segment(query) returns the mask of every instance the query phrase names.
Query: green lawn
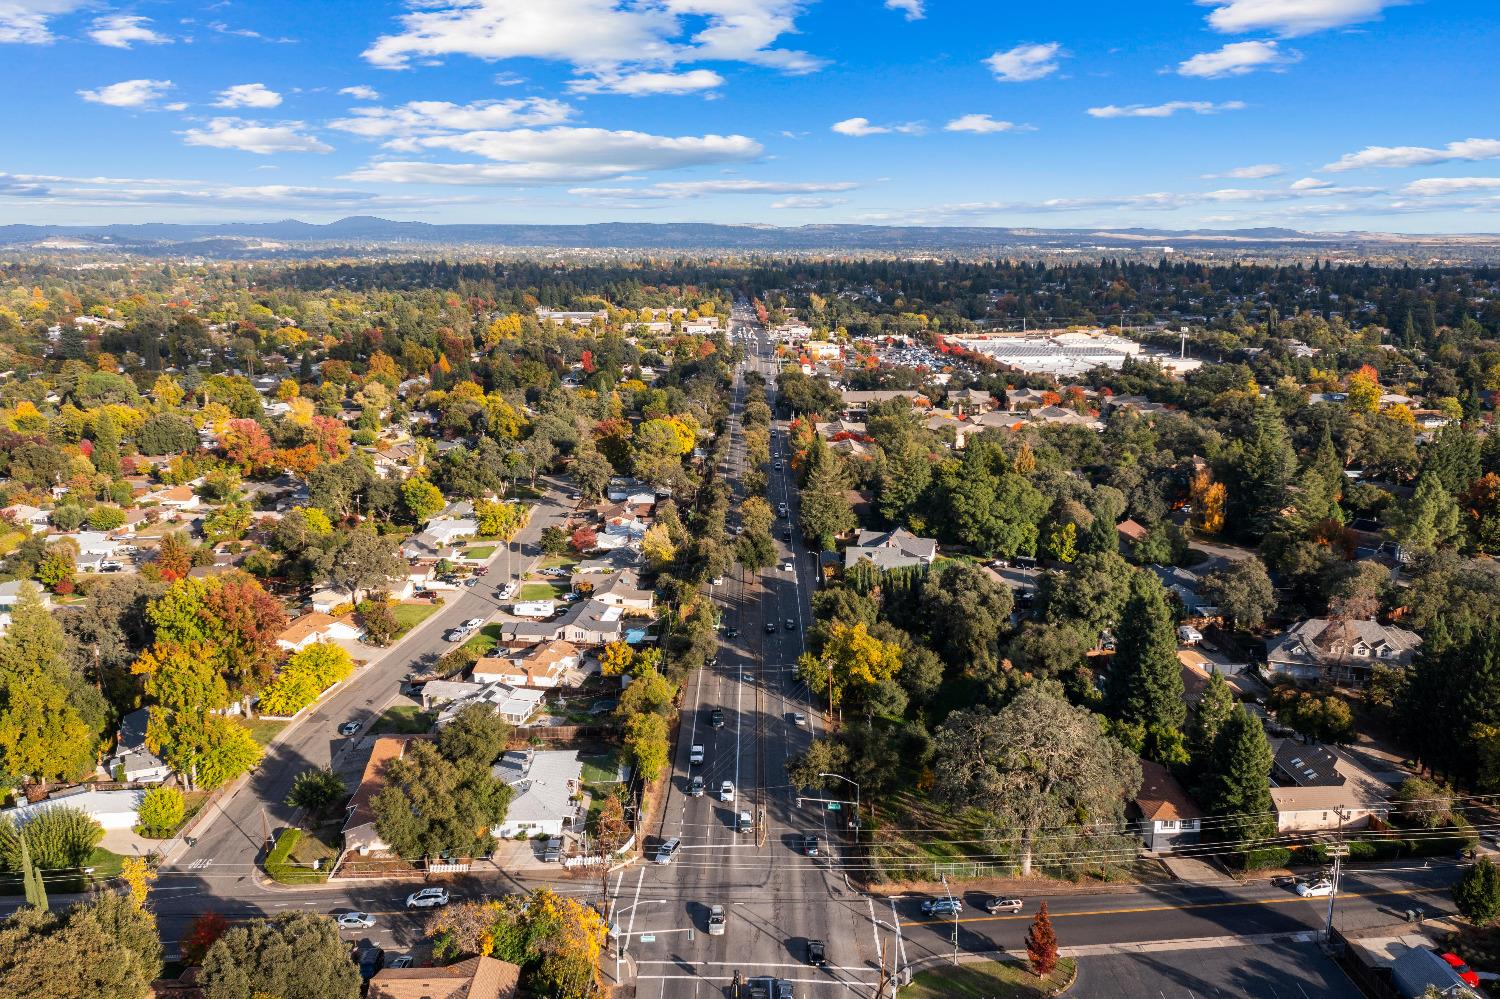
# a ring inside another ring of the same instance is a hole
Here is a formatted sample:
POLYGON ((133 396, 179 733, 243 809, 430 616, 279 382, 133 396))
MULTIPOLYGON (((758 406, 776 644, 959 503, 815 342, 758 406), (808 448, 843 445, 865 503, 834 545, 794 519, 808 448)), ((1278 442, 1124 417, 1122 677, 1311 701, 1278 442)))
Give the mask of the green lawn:
POLYGON ((398 705, 386 709, 369 730, 371 735, 390 734, 423 734, 430 730, 433 719, 431 714, 414 705, 398 705))
POLYGON ((475 651, 480 656, 486 655, 498 645, 501 635, 501 624, 493 623, 482 628, 479 633, 465 642, 461 648, 475 651))
POLYGON ((988 961, 939 967, 916 975, 911 985, 900 989, 900 999, 1034 999, 1054 995, 1074 978, 1073 961, 1063 958, 1053 973, 1045 979, 1039 979, 1026 967, 1018 963, 988 961))
POLYGON ((268 746, 270 742, 289 722, 282 720, 273 720, 253 719, 247 721, 246 725, 255 741, 262 747, 268 746))
POLYGON ((398 603, 393 609, 393 614, 399 626, 398 637, 402 636, 442 608, 442 602, 432 603, 398 603))
POLYGON ((482 545, 470 547, 466 550, 465 556, 470 559, 482 560, 490 557, 497 549, 499 545, 482 545))
POLYGON ((280 831, 264 865, 266 872, 273 880, 283 884, 304 884, 325 882, 328 878, 331 860, 333 855, 331 850, 325 856, 326 845, 299 829, 291 828, 280 831), (313 858, 325 860, 318 871, 312 868, 313 858))
MULTIPOLYGON (((95 847, 83 866, 92 869, 92 873, 86 875, 81 871, 44 871, 46 889, 49 895, 81 893, 118 876, 122 869, 123 857, 102 847, 95 847)), ((0 896, 12 895, 19 896, 24 894, 20 873, 6 872, 0 874, 0 896)))
POLYGON ((580 562, 579 556, 569 554, 546 556, 537 566, 541 569, 552 568, 565 568, 570 570, 580 562))
POLYGON ((581 779, 586 786, 617 783, 619 759, 617 751, 611 751, 600 755, 581 758, 582 770, 581 779))
POLYGON ((520 601, 555 600, 560 599, 568 590, 567 584, 555 584, 548 582, 528 582, 521 587, 514 599, 520 601))

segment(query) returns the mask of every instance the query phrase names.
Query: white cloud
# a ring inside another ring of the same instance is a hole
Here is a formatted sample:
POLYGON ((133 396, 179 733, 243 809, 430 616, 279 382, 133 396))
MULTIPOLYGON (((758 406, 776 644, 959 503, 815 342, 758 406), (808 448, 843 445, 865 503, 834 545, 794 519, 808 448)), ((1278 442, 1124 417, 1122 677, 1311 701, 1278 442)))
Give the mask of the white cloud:
POLYGON ((339 94, 363 101, 375 101, 380 99, 380 93, 368 85, 355 85, 339 89, 339 94))
POLYGON ((219 93, 219 99, 213 106, 224 108, 270 108, 278 106, 282 103, 281 95, 260 83, 248 83, 229 87, 219 93))
POLYGON ((858 188, 858 182, 793 182, 742 180, 712 180, 708 181, 664 182, 645 188, 609 188, 583 187, 569 189, 568 194, 609 201, 674 200, 726 194, 774 194, 801 195, 824 192, 841 192, 858 188))
POLYGON ((290 121, 267 125, 232 117, 211 118, 206 128, 189 129, 181 133, 187 145, 239 150, 264 155, 291 152, 332 152, 332 147, 305 132, 305 122, 290 121))
POLYGON ((913 21, 925 18, 924 0, 885 0, 885 7, 892 10, 903 12, 907 21, 913 21))
POLYGON ((1318 191, 1332 187, 1331 182, 1318 178, 1309 177, 1300 179, 1289 185, 1289 190, 1297 192, 1318 191))
POLYGON ((771 203, 768 207, 777 210, 791 209, 810 210, 826 209, 849 203, 848 199, 801 196, 790 196, 771 203))
POLYGON ((1110 105, 1088 109, 1086 113, 1097 118, 1126 118, 1130 117, 1161 118, 1171 117, 1181 110, 1201 115, 1215 114, 1224 111, 1240 110, 1246 107, 1245 103, 1240 101, 1231 101, 1219 103, 1204 101, 1172 101, 1157 105, 1130 105, 1124 106, 1110 105))
POLYGON ((722 85, 725 81, 720 74, 705 68, 681 72, 657 72, 643 71, 626 74, 607 74, 570 81, 569 90, 580 93, 608 93, 632 96, 676 95, 708 90, 722 85))
POLYGON ((529 0, 406 0, 411 11, 399 17, 400 31, 379 37, 363 54, 372 65, 394 69, 407 68, 414 60, 429 61, 459 54, 487 60, 536 58, 569 64, 581 73, 630 75, 643 70, 660 70, 686 63, 714 60, 764 65, 797 74, 820 69, 823 61, 804 52, 775 47, 780 36, 793 32, 805 0, 656 0, 648 4, 628 0, 549 0, 544 4, 529 0))
POLYGON ((145 178, 81 177, 0 173, 0 199, 24 198, 27 203, 84 207, 133 207, 152 208, 190 206, 200 209, 219 207, 312 210, 340 210, 380 208, 415 208, 489 200, 476 195, 430 197, 426 196, 388 195, 351 189, 278 185, 240 185, 198 180, 145 178))
POLYGON ((1182 76, 1202 78, 1217 78, 1244 75, 1259 69, 1279 67, 1300 61, 1302 55, 1294 50, 1280 50, 1276 41, 1246 41, 1227 44, 1220 49, 1195 55, 1179 64, 1177 71, 1182 76))
POLYGON ((1414 181, 1402 188, 1402 193, 1422 197, 1438 197, 1452 194, 1476 191, 1500 189, 1500 177, 1455 177, 1453 178, 1426 178, 1414 181))
POLYGON ((912 122, 887 125, 878 125, 871 123, 866 117, 854 117, 837 122, 831 126, 831 130, 842 135, 854 137, 863 137, 872 135, 897 133, 908 134, 920 134, 926 130, 919 122, 912 122))
POLYGON ((1202 175, 1206 179, 1224 178, 1229 179, 1262 179, 1277 176, 1284 172, 1284 168, 1278 164, 1258 164, 1234 168, 1220 173, 1202 175))
POLYGON ((950 120, 944 127, 944 131, 989 134, 1013 131, 1021 127, 1009 121, 993 119, 989 114, 979 113, 972 113, 950 120))
POLYGON ((1058 59, 1066 54, 1058 42, 1037 44, 1024 44, 1005 51, 998 51, 983 61, 1001 82, 1023 82, 1041 79, 1055 73, 1059 67, 1058 59))
POLYGON ((1471 138, 1452 142, 1441 148, 1412 146, 1390 147, 1370 146, 1356 153, 1345 154, 1337 161, 1324 166, 1323 170, 1334 171, 1368 168, 1398 168, 1458 161, 1474 161, 1500 159, 1500 140, 1471 138))
POLYGON ((86 6, 89 0, 0 0, 0 43, 47 44, 55 40, 49 28, 49 22, 52 17, 72 12, 86 6))
POLYGON ((269 37, 255 30, 232 26, 224 22, 211 22, 205 26, 216 33, 247 38, 281 44, 295 44, 298 39, 287 37, 269 37))
POLYGON ((1220 32, 1229 34, 1271 30, 1287 38, 1377 19, 1385 8, 1400 5, 1407 0, 1195 0, 1199 5, 1217 8, 1206 18, 1211 27, 1220 32))
POLYGON ((87 101, 117 107, 142 107, 152 104, 174 86, 171 80, 134 79, 123 81, 92 90, 78 90, 78 95, 87 101))
POLYGON ((633 131, 614 131, 596 128, 556 127, 546 129, 480 130, 447 135, 429 135, 402 140, 402 149, 446 149, 489 159, 492 163, 444 163, 378 160, 348 174, 348 179, 381 182, 487 185, 521 185, 551 183, 583 183, 658 170, 746 161, 757 158, 763 150, 759 143, 743 135, 663 136, 633 131))
POLYGON ((128 15, 113 15, 95 19, 89 33, 90 37, 99 44, 128 50, 134 43, 149 44, 166 44, 171 42, 171 38, 160 34, 147 26, 151 23, 150 18, 128 15))
POLYGON ((541 98, 485 100, 463 105, 440 101, 413 101, 397 107, 352 108, 350 117, 329 122, 330 127, 366 138, 379 139, 487 129, 501 129, 562 123, 572 115, 572 108, 563 102, 541 98))

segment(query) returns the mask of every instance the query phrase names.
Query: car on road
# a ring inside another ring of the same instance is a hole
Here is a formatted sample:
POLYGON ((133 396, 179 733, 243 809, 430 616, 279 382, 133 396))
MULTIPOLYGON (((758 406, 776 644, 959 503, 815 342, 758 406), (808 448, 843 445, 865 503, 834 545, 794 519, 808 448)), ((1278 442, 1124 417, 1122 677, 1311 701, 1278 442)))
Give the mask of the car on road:
POLYGON ((715 904, 710 907, 707 923, 708 934, 712 936, 719 935, 725 935, 727 927, 727 918, 723 904, 715 904))
POLYGON ((812 857, 816 857, 820 855, 820 841, 817 835, 809 834, 804 837, 802 845, 802 852, 805 856, 812 857))
POLYGON ((476 630, 484 624, 484 619, 476 617, 464 620, 459 627, 468 630, 476 630))
POLYGON ((705 757, 705 750, 703 745, 699 744, 695 744, 691 746, 689 759, 690 765, 703 764, 705 757))
POLYGON ((670 864, 681 848, 681 841, 674 836, 660 844, 653 859, 655 863, 661 865, 670 864))
POLYGON ((808 963, 816 966, 821 966, 826 964, 826 948, 823 940, 815 939, 810 939, 807 943, 807 959, 808 963))
POLYGON ((793 712, 792 719, 795 725, 800 726, 807 726, 807 717, 804 712, 793 712))
POLYGON ((735 799, 735 789, 732 781, 726 780, 722 782, 719 793, 720 800, 723 802, 733 802, 735 799))
POLYGON ((366 948, 360 955, 359 968, 361 978, 367 981, 375 976, 382 968, 384 964, 384 950, 378 947, 366 948))
POLYGON ((1016 898, 1006 898, 997 896, 989 899, 984 905, 985 911, 990 914, 997 914, 1002 912, 1021 913, 1024 904, 1022 899, 1016 898))
POLYGON ((792 533, 790 529, 784 529, 781 536, 783 541, 790 542, 792 539, 792 533))
POLYGON ((793 562, 789 560, 782 562, 781 570, 785 572, 793 572, 796 570, 793 562))
POLYGON ((736 824, 736 832, 741 834, 753 832, 753 819, 749 812, 742 811, 738 813, 736 824))
POLYGON ((710 719, 711 726, 716 729, 724 727, 725 723, 725 713, 723 709, 715 709, 711 710, 710 719))
POLYGON ((376 921, 374 917, 367 913, 360 911, 354 911, 340 914, 335 921, 341 929, 364 929, 373 927, 376 921))
POLYGON ((408 909, 441 907, 449 904, 450 898, 447 889, 440 887, 429 887, 409 894, 404 902, 408 909))
POLYGON ((921 906, 922 912, 927 915, 956 915, 964 910, 962 903, 958 898, 947 897, 924 900, 921 906))
POLYGON ((482 577, 487 575, 489 570, 488 566, 482 565, 473 568, 472 573, 475 576, 482 577))
POLYGON ((788 517, 788 508, 786 503, 782 502, 777 504, 777 513, 779 517, 788 517))
POLYGON ((696 775, 691 778, 688 789, 691 797, 702 797, 705 790, 705 783, 704 778, 700 775, 696 775))
POLYGON ((395 958, 386 966, 391 969, 403 969, 415 967, 415 958, 410 955, 403 955, 395 958))
POLYGON ((349 736, 356 733, 360 730, 362 722, 357 721, 348 721, 340 725, 337 730, 340 736, 349 736))
POLYGON ((765 630, 768 634, 775 633, 777 629, 776 623, 773 621, 767 621, 765 624, 765 630))
POLYGON ((515 581, 506 584, 497 591, 497 595, 502 599, 508 599, 513 596, 517 589, 515 581))
POLYGON ((1294 889, 1300 897, 1327 897, 1333 895, 1333 886, 1331 881, 1327 879, 1319 879, 1311 881, 1298 881, 1294 889))
POLYGON ((732 640, 738 638, 740 634, 739 630, 735 628, 728 628, 725 633, 726 637, 727 638, 732 640))
POLYGON ((723 584, 723 576, 715 576, 710 579, 710 585, 714 586, 718 586, 723 584))
POLYGON ((784 624, 785 630, 789 631, 789 632, 797 630, 797 622, 791 618, 786 618, 784 624))
POLYGON ((782 464, 780 460, 776 460, 773 464, 773 470, 779 472, 782 468, 782 464))

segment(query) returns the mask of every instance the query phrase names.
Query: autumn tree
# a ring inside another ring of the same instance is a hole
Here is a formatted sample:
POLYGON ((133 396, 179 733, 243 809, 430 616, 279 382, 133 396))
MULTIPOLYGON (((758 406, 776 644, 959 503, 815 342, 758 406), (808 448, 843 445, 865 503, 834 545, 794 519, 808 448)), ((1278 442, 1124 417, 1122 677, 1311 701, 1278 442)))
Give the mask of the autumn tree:
POLYGON ((287 999, 358 999, 361 983, 359 971, 332 917, 300 911, 238 924, 225 931, 209 948, 203 960, 200 980, 206 999, 253 999, 260 996, 275 996, 287 999))
POLYGON ((1212 473, 1206 466, 1196 472, 1190 485, 1190 497, 1193 508, 1193 525, 1195 529, 1207 535, 1217 535, 1223 528, 1226 489, 1223 484, 1213 481, 1212 473))
POLYGON ((1028 960, 1035 975, 1040 978, 1048 976, 1055 970, 1058 960, 1058 950, 1056 936, 1048 912, 1047 903, 1042 901, 1027 933, 1025 943, 1028 960))
POLYGON ((899 645, 873 637, 863 622, 852 625, 834 621, 830 625, 820 654, 805 653, 798 659, 798 676, 818 695, 826 697, 836 710, 849 695, 862 704, 869 700, 877 687, 893 682, 901 666, 902 656, 899 645))

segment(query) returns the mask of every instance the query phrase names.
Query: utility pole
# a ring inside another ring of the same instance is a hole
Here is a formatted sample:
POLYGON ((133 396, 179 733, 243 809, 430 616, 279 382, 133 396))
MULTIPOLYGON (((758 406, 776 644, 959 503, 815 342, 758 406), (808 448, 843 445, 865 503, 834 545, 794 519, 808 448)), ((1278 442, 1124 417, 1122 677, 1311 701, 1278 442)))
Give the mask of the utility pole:
POLYGON ((1335 811, 1339 819, 1337 841, 1330 851, 1334 861, 1331 880, 1331 889, 1324 936, 1325 944, 1331 944, 1335 906, 1339 888, 1342 858, 1348 854, 1348 847, 1343 840, 1342 827, 1344 822, 1348 817, 1348 810, 1343 806, 1338 806, 1335 811))
MULTIPOLYGON (((952 963, 955 967, 959 962, 958 933, 958 928, 959 924, 958 919, 959 912, 957 906, 953 906, 953 929, 952 934, 953 948, 954 946, 952 963)), ((946 879, 946 875, 943 875, 941 880, 945 891, 949 900, 954 901, 955 899, 946 879)))

